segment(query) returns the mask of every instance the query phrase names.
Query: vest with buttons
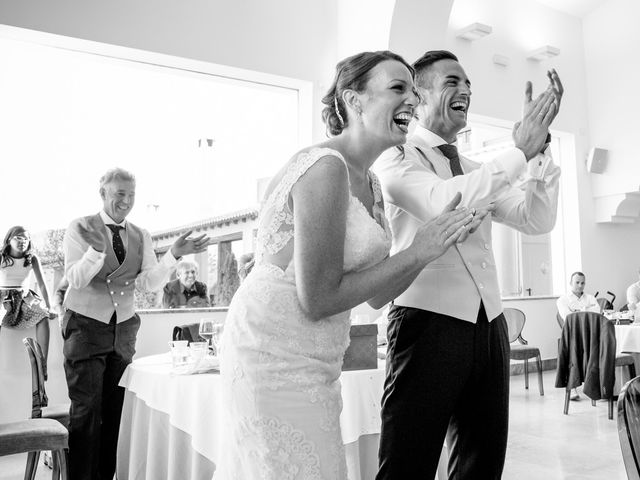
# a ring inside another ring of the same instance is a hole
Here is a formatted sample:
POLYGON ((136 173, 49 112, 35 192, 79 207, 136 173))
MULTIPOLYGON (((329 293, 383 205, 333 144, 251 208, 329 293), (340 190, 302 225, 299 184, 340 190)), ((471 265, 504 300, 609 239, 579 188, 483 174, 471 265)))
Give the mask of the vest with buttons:
MULTIPOLYGON (((113 250, 112 243, 105 226, 103 233, 107 247, 105 260, 102 268, 92 279, 86 287, 78 289, 69 287, 65 301, 65 307, 83 315, 108 324, 115 310, 118 323, 129 319, 135 314, 134 303, 135 280, 141 271, 143 255, 143 233, 141 229, 130 222, 127 222, 127 242, 126 255, 122 264, 119 263, 113 250)), ((76 222, 86 225, 91 217, 83 217, 76 222)), ((95 215, 99 222, 104 225, 99 215, 95 215)))
MULTIPOLYGON (((449 316, 472 323, 476 323, 481 301, 483 304, 489 321, 494 319, 503 311, 495 261, 492 249, 492 222, 490 214, 483 221, 475 233, 471 234, 463 243, 457 244, 448 249, 443 255, 426 266, 407 289, 394 300, 395 305, 417 308, 449 316)), ((433 158, 433 149, 413 144, 410 139, 404 146, 405 151, 411 150, 431 166, 432 170, 441 178, 452 178, 448 160, 444 158, 433 158)), ((392 231, 396 232, 396 223, 413 224, 413 232, 423 223, 403 210, 388 204, 389 217, 392 231)), ((464 171, 469 172, 480 166, 462 156, 460 160, 464 171)), ((392 254, 407 247, 398 248, 395 237, 391 252, 392 254)))

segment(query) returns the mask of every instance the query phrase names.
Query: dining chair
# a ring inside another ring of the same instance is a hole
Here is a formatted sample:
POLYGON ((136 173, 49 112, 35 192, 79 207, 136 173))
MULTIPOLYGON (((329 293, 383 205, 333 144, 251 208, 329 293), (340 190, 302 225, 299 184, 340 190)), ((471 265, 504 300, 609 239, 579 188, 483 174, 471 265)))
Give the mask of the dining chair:
POLYGON ((172 334, 172 340, 186 340, 190 342, 204 341, 205 339, 199 335, 199 323, 192 323, 174 327, 172 334))
MULTIPOLYGON (((49 405, 48 398, 46 394, 44 373, 43 369, 44 361, 44 357, 40 345, 34 338, 28 337, 22 339, 28 354, 31 366, 32 388, 32 409, 31 418, 43 418, 55 420, 62 424, 67 429, 69 425, 69 404, 61 404, 49 405)), ((50 459, 52 464, 50 466, 48 454, 45 454, 45 464, 51 467, 56 471, 56 457, 52 455, 50 459)), ((39 452, 34 452, 36 464, 39 458, 39 452)))
POLYGON ((625 467, 628 480, 640 480, 640 377, 635 377, 625 384, 622 389, 618 398, 618 434, 625 467))
POLYGON ((595 312, 573 312, 566 317, 559 346, 556 384, 556 388, 565 388, 564 415, 568 414, 571 389, 579 386, 584 383, 583 392, 591 399, 594 406, 597 399, 608 399, 608 418, 613 420, 613 410, 615 375, 615 367, 627 367, 631 378, 636 377, 635 364, 633 357, 627 354, 616 354, 616 342, 614 324, 603 315, 595 312))
POLYGON ((53 419, 39 418, 34 418, 11 423, 0 424, 0 456, 28 453, 24 480, 34 480, 40 451, 50 450, 55 460, 52 479, 68 480, 69 476, 68 465, 68 431, 61 423, 53 419))
POLYGON ((605 298, 597 298, 596 300, 600 308, 601 313, 602 312, 606 310, 613 310, 613 303, 607 299, 605 298))
POLYGON ((529 380, 528 376, 529 372, 528 363, 529 359, 535 358, 538 372, 538 376, 539 392, 542 397, 544 395, 543 378, 541 356, 539 348, 528 345, 528 342, 522 337, 522 333, 526 320, 526 316, 521 310, 513 308, 504 308, 504 314, 507 325, 510 348, 510 359, 515 360, 524 360, 525 389, 529 389, 529 380), (520 343, 514 345, 517 340, 520 343))

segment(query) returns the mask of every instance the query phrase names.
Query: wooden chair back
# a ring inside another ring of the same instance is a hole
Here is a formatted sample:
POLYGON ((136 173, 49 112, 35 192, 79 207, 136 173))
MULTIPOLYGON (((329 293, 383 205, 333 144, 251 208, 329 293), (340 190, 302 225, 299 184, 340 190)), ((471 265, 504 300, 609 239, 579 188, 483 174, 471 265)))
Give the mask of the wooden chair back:
POLYGON ((33 338, 27 337, 22 340, 28 353, 31 366, 32 380, 32 418, 41 418, 43 408, 48 406, 48 400, 45 389, 45 382, 43 364, 44 366, 44 359, 42 350, 38 342, 33 338))
POLYGON ((618 400, 618 434, 627 476, 629 480, 640 480, 640 376, 634 378, 625 384, 620 393, 618 400))

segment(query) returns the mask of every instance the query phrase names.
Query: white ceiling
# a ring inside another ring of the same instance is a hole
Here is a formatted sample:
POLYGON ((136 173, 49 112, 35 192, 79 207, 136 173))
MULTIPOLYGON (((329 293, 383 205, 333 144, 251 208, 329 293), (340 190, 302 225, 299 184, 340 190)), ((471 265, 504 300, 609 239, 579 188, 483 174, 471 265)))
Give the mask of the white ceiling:
POLYGON ((540 3, 555 9, 581 18, 592 12, 594 10, 601 5, 606 3, 609 0, 536 0, 540 3))

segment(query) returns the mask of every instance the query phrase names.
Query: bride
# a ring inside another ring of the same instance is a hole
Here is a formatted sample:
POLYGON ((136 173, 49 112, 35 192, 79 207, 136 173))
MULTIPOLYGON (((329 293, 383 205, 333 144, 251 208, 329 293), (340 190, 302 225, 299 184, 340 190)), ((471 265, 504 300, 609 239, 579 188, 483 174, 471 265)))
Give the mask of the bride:
POLYGON ((296 153, 276 175, 267 190, 258 225, 255 266, 236 293, 229 308, 221 350, 221 372, 226 411, 222 453, 214 480, 278 480, 347 479, 346 466, 339 421, 342 404, 339 379, 343 357, 349 342, 349 309, 366 301, 375 308, 382 307, 403 291, 426 265, 444 253, 454 242, 462 240, 483 218, 464 209, 454 209, 461 199, 458 193, 442 215, 420 228, 411 247, 390 257, 391 234, 385 216, 379 183, 369 167, 385 149, 404 143, 417 99, 413 83, 413 69, 399 56, 388 51, 360 53, 339 62, 333 84, 323 101, 325 107, 322 113, 330 139, 296 153))

